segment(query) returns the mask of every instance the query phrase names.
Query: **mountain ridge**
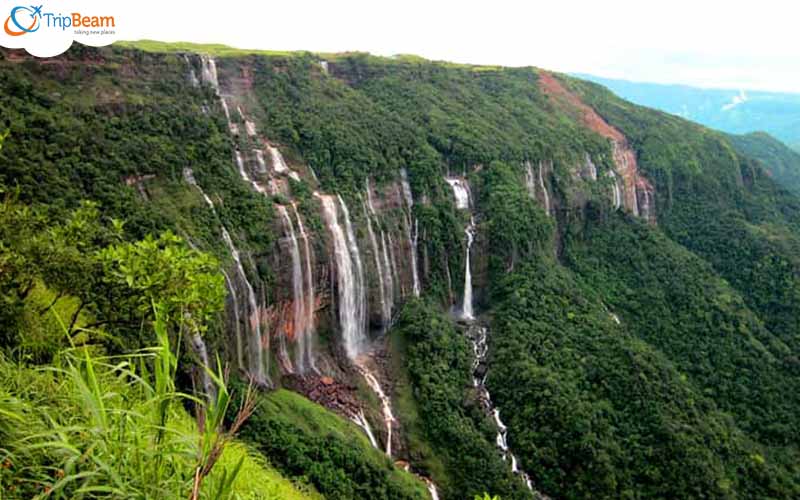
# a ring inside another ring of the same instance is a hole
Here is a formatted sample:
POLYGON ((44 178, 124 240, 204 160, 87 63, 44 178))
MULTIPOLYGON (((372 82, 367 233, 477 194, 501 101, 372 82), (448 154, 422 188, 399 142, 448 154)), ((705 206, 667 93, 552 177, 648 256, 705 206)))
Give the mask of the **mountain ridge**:
MULTIPOLYGON (((0 51, 0 84, 9 134, 0 153, 0 184, 19 191, 14 200, 45 222, 27 225, 6 216, 2 220, 4 262, 31 262, 33 275, 52 291, 81 299, 82 308, 102 322, 120 344, 91 339, 97 348, 129 350, 147 340, 140 327, 153 322, 106 262, 99 267, 92 256, 106 254, 102 237, 85 243, 89 281, 63 282, 60 256, 42 261, 38 241, 65 222, 84 199, 100 204, 108 217, 126 220, 118 237, 133 243, 170 229, 199 250, 215 255, 226 291, 224 312, 210 320, 201 340, 231 366, 233 380, 256 379, 268 399, 241 435, 282 473, 330 498, 420 498, 426 489, 449 500, 491 492, 504 498, 737 497, 791 498, 800 492, 797 434, 797 331, 800 308, 800 199, 778 186, 763 163, 746 155, 723 133, 621 100, 599 85, 533 68, 490 68, 350 54, 329 58, 314 54, 233 54, 223 57, 183 50, 145 52, 122 45, 103 49, 75 48, 45 64, 12 51, 0 51), (347 419, 365 431, 359 442, 380 448, 371 454, 347 452, 347 434, 357 429, 347 419), (125 299, 110 302, 96 289, 109 281, 109 292, 125 299), (413 482, 401 469, 412 470, 425 482, 413 482), (327 405, 325 414, 304 398, 327 405)), ((2 344, 10 353, 34 339, 26 319, 35 307, 20 289, 1 282, 19 314, 0 317, 11 334, 2 344)), ((44 364, 57 354, 65 339, 55 334, 37 358, 44 364)), ((70 260, 80 239, 59 241, 70 260)), ((8 276, 22 276, 25 266, 11 266, 8 276)), ((181 367, 198 363, 187 353, 181 367)))

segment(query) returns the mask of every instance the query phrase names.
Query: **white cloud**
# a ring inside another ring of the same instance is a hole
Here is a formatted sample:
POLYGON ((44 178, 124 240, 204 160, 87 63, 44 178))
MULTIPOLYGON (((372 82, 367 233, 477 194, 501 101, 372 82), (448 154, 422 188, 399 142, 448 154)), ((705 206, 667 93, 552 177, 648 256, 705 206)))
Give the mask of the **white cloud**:
POLYGON ((734 95, 730 103, 728 103, 722 106, 722 111, 728 111, 745 102, 748 100, 747 96, 744 90, 740 90, 740 92, 738 95, 734 95))

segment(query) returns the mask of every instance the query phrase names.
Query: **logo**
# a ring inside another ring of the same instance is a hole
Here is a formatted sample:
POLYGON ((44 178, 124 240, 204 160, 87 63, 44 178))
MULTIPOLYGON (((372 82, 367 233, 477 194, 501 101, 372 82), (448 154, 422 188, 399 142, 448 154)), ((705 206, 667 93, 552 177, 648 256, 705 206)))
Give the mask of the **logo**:
POLYGON ((11 48, 25 48, 30 54, 40 57, 49 57, 61 54, 69 48, 74 40, 90 46, 105 46, 116 40, 118 36, 118 16, 108 10, 113 8, 113 3, 102 0, 59 0, 57 9, 44 4, 40 5, 16 5, 9 10, 0 33, 0 46, 11 48))
POLYGON ((28 7, 22 6, 14 7, 4 24, 4 29, 7 34, 11 36, 19 36, 37 31, 41 26, 41 11, 42 5, 37 7, 33 6, 28 7), (29 17, 31 19, 25 20, 24 17, 29 17), (29 16, 25 16, 25 14, 30 14, 29 16), (31 23, 26 27, 27 23, 31 23), (21 18, 23 21, 19 22, 21 18))

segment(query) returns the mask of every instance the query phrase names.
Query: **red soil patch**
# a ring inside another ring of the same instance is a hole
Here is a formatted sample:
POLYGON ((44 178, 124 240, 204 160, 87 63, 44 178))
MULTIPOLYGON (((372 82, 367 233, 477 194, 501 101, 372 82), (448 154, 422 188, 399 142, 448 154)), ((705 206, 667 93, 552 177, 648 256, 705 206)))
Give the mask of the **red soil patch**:
MULTIPOLYGON (((650 196, 654 195, 654 189, 647 179, 639 174, 636 156, 635 152, 631 149, 624 134, 604 120, 595 110, 586 104, 577 96, 565 88, 559 80, 549 73, 542 71, 539 75, 539 81, 542 91, 547 95, 553 98, 556 104, 566 108, 578 114, 582 123, 588 128, 609 139, 613 142, 613 160, 616 166, 616 171, 622 179, 624 187, 624 206, 635 214, 639 216, 639 202, 637 198, 637 191, 644 196, 650 196)), ((653 220, 653 214, 648 211, 645 216, 653 220)))
POLYGON ((581 101, 577 96, 570 92, 551 74, 547 72, 539 72, 539 78, 540 86, 544 92, 564 104, 579 112, 584 125, 603 136, 618 142, 625 142, 625 137, 621 132, 610 125, 590 107, 581 101))

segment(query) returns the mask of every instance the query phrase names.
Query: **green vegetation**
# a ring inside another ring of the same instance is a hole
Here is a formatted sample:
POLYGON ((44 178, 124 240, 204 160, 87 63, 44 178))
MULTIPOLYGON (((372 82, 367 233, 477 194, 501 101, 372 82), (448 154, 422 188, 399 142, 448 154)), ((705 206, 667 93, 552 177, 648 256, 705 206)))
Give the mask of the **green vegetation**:
MULTIPOLYGON (((434 304, 421 301, 412 301, 405 306, 396 327, 396 334, 401 335, 407 346, 406 352, 408 371, 414 397, 419 407, 420 425, 434 453, 432 459, 444 465, 444 472, 432 468, 429 472, 440 489, 442 498, 455 500, 487 491, 500 494, 505 498, 530 498, 530 494, 522 482, 513 476, 507 463, 501 459, 494 441, 496 430, 474 397, 468 407, 464 407, 467 388, 471 386, 471 349, 466 338, 434 304)), ((421 457, 423 464, 430 457, 421 457)))
POLYGON ((350 422, 346 421, 296 394, 283 390, 279 390, 261 398, 257 409, 242 430, 241 436, 269 458, 272 464, 285 475, 310 484, 327 499, 423 499, 428 497, 424 485, 409 474, 397 469, 386 455, 372 447, 363 432, 350 422))
POLYGON ((729 138, 732 144, 740 154, 753 158, 762 162, 764 169, 780 184, 787 189, 796 193, 800 192, 800 152, 792 149, 768 134, 763 132, 756 132, 744 135, 730 135, 729 138))
MULTIPOLYGON (((800 199, 774 182, 764 167, 788 176, 792 167, 775 163, 785 156, 761 140, 735 138, 622 101, 598 86, 558 75, 565 87, 623 133, 637 155, 640 170, 655 187, 657 225, 610 209, 607 172, 612 166, 612 146, 539 88, 537 70, 439 64, 408 56, 389 59, 362 54, 330 55, 327 73, 312 53, 256 53, 221 47, 143 42, 100 49, 77 47, 51 65, 0 59, 2 123, 0 233, 0 383, 0 443, 12 462, 0 470, 0 480, 24 497, 41 494, 43 486, 64 497, 128 495, 156 496, 155 489, 188 497, 200 467, 200 495, 211 499, 219 491, 246 498, 426 498, 425 486, 370 446, 358 427, 284 389, 258 396, 258 406, 234 442, 229 431, 240 424, 228 410, 227 427, 221 423, 228 396, 215 369, 221 399, 209 404, 204 425, 195 427, 183 407, 203 403, 190 396, 188 335, 201 335, 216 352, 227 353, 219 313, 225 296, 220 270, 232 261, 219 235, 224 224, 243 253, 247 275, 270 306, 275 240, 271 202, 240 181, 232 163, 234 147, 252 147, 247 138, 231 139, 212 89, 188 87, 184 49, 217 54, 221 78, 252 76, 246 98, 259 129, 284 152, 292 164, 312 167, 324 192, 339 193, 354 206, 368 176, 382 186, 407 168, 414 196, 425 297, 406 303, 393 331, 391 369, 398 374, 396 402, 413 466, 434 479, 446 500, 495 493, 507 499, 531 496, 494 447, 495 427, 474 401, 468 341, 442 310, 463 284, 465 212, 456 211, 443 175, 466 175, 470 182, 479 233, 473 255, 474 277, 490 339, 488 388, 509 429, 509 443, 538 490, 555 498, 797 498, 800 494, 800 396, 800 199), (549 188, 553 216, 546 215, 524 184, 523 162, 553 161, 542 182, 549 188), (213 212, 181 175, 188 166, 216 207, 213 212), (597 183, 577 174, 588 153, 598 169, 597 183), (30 429, 11 424, 21 417, 31 422, 30 429)), ((314 235, 319 269, 327 254, 313 186, 292 181, 290 188, 314 235)), ((400 223, 400 207, 393 207, 379 227, 400 223)), ((325 324, 323 346, 337 337, 325 324)), ((362 210, 351 208, 359 234, 362 210)), ((332 312, 323 300, 318 319, 332 312)))

